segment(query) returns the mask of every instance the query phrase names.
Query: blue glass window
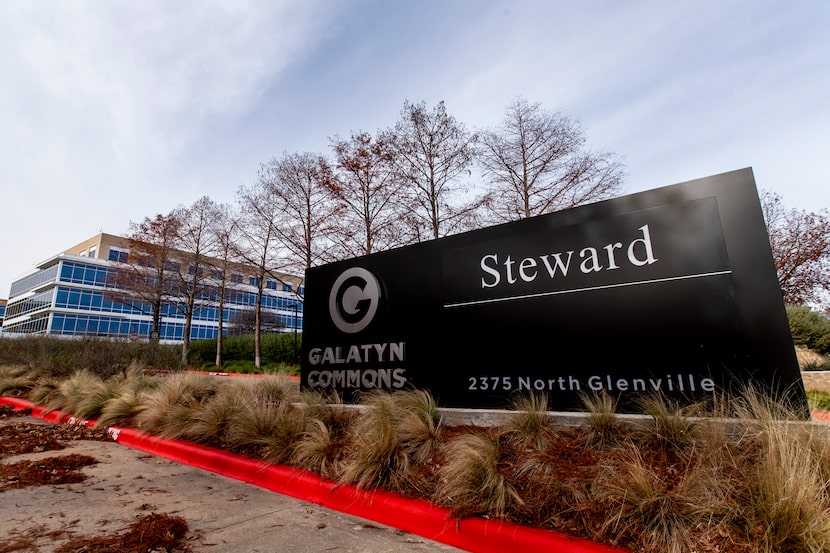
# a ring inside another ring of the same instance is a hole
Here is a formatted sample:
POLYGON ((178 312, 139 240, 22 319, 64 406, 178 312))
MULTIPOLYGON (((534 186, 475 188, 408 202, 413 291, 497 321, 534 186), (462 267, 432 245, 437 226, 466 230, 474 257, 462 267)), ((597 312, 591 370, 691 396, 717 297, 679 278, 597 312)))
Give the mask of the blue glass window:
POLYGON ((120 250, 114 248, 110 248, 108 256, 108 260, 122 263, 126 263, 128 256, 128 252, 120 250))
POLYGON ((12 299, 43 284, 54 281, 57 276, 60 264, 56 264, 46 268, 12 283, 9 294, 9 298, 12 299))

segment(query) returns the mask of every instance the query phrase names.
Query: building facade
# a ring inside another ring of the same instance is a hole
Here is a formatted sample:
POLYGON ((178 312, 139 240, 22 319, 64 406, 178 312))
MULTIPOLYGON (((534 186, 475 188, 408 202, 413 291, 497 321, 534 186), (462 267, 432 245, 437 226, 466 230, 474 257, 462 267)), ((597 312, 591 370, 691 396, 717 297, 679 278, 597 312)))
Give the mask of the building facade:
MULTIPOLYGON (((38 264, 35 270, 12 283, 1 329, 6 334, 46 334, 64 336, 95 336, 134 339, 150 339, 153 324, 152 309, 140 301, 124 301, 126 290, 113 288, 114 275, 127 259, 130 243, 122 237, 101 233, 38 264)), ((301 277, 281 274, 265 281, 262 303, 262 312, 269 331, 294 332, 302 330, 303 304, 303 286, 301 277)), ((242 320, 250 320, 257 298, 257 282, 250 267, 236 263, 228 274, 222 317, 224 335, 234 331, 242 320)), ((219 296, 215 285, 220 276, 213 273, 204 281, 208 284, 200 293, 192 317, 191 340, 216 338, 219 325, 219 296)), ((185 315, 173 301, 161 304, 161 318, 158 331, 161 342, 172 343, 183 341, 185 315)))

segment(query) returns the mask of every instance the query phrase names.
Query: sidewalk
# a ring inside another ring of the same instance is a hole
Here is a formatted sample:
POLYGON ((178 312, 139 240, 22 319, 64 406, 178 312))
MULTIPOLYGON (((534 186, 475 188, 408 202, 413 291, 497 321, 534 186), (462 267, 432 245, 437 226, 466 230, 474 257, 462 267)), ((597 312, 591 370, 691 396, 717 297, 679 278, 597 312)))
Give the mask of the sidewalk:
MULTIPOLYGON (((282 552, 315 553, 324 551, 381 553, 430 551, 456 552, 460 550, 387 527, 349 516, 231 479, 147 454, 112 442, 80 441, 69 443, 66 449, 5 458, 4 463, 67 455, 77 453, 94 457, 99 463, 82 469, 91 478, 79 484, 32 487, 8 490, 0 494, 0 534, 6 541, 19 536, 34 539, 40 552, 52 552, 70 537, 112 534, 125 527, 137 517, 152 512, 180 516, 186 520, 190 530, 188 542, 194 553, 282 552)), ((29 417, 0 420, 0 425, 23 421, 33 424, 48 424, 29 417)))

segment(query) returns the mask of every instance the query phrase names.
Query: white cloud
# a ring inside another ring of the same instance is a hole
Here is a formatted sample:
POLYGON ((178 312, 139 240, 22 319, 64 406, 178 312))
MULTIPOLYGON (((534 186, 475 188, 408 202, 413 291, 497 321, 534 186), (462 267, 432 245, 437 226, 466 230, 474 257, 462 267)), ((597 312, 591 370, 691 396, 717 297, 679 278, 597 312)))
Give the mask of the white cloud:
POLYGON ((102 228, 111 232, 122 232, 130 221, 196 200, 192 184, 178 180, 187 164, 188 149, 214 121, 244 116, 265 95, 273 80, 311 51, 336 11, 322 1, 289 4, 268 2, 170 2, 0 3, 0 70, 5 84, 0 89, 0 113, 3 121, 0 154, 3 203, 7 206, 3 234, 13 239, 3 248, 4 259, 13 260, 14 272, 0 275, 0 290, 7 290, 11 275, 27 270, 32 264, 102 228))
POLYGON ((446 101, 449 111, 471 128, 496 124, 510 99, 520 95, 581 120, 592 148, 614 151, 627 159, 630 191, 753 165, 760 187, 778 190, 789 204, 806 209, 830 208, 830 171, 822 161, 830 147, 830 75, 826 61, 830 55, 830 4, 822 2, 783 3, 772 0, 729 0, 718 3, 596 0, 567 4, 544 1, 470 0, 395 2, 377 0, 120 2, 0 2, 0 193, 5 208, 0 224, 3 237, 0 296, 6 295, 11 278, 46 257, 100 230, 123 232, 129 223, 207 194, 219 201, 232 201, 234 189, 255 179, 257 164, 283 151, 326 150, 329 136, 393 125, 404 100, 446 101))

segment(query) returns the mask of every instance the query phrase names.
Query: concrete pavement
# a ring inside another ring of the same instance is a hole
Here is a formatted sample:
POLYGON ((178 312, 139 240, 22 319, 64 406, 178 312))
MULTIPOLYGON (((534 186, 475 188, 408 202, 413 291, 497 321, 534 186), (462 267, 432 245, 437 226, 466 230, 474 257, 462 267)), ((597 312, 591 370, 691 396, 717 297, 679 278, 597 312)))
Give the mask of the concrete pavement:
MULTIPOLYGON (((283 552, 302 553, 329 551, 345 553, 357 552, 378 553, 431 551, 452 552, 460 550, 390 528, 346 515, 237 481, 163 459, 113 443, 89 441, 69 442, 66 449, 5 458, 3 463, 78 453, 94 457, 100 463, 82 469, 90 478, 79 484, 10 489, 0 494, 0 537, 31 537, 43 553, 53 551, 72 536, 91 536, 117 533, 137 517, 152 512, 181 516, 187 521, 190 531, 187 542, 195 553, 283 552)), ((46 424, 26 416, 26 423, 46 424)), ((20 418, 12 418, 0 421, 3 425, 20 418)))

